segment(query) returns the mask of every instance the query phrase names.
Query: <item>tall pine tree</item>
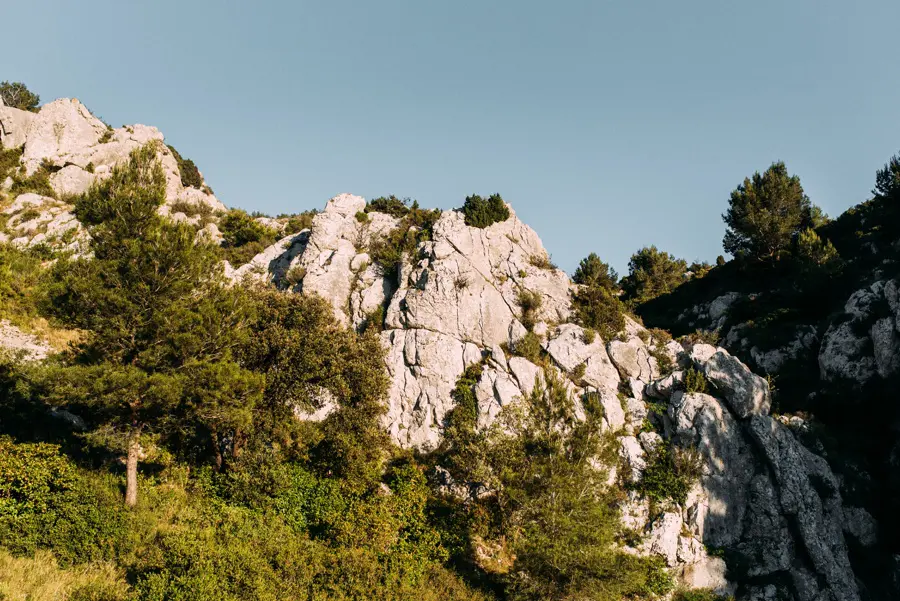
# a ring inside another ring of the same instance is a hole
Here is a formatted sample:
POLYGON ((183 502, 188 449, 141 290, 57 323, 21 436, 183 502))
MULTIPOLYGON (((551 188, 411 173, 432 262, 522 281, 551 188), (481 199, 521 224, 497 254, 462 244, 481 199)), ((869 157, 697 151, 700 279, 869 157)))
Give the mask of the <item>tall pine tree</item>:
POLYGON ((221 464, 222 452, 252 420, 252 408, 261 395, 264 378, 238 366, 231 353, 244 340, 249 319, 248 306, 240 290, 225 286, 216 246, 198 238, 192 226, 171 222, 156 212, 165 199, 166 182, 155 142, 133 152, 127 163, 115 169, 109 179, 95 186, 75 202, 75 212, 91 234, 91 256, 57 266, 57 283, 49 293, 52 306, 59 318, 88 333, 66 362, 46 370, 45 383, 49 397, 61 404, 88 406, 95 438, 126 454, 126 505, 137 503, 137 471, 142 445, 156 436, 200 431, 207 435, 208 447, 221 464))

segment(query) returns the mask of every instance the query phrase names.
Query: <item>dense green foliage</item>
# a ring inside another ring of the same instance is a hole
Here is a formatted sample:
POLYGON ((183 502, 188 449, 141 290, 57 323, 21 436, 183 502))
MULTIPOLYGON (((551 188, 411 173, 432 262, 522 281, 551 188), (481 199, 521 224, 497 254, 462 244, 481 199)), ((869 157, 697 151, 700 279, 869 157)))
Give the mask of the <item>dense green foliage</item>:
POLYGON ((401 199, 393 195, 386 197, 379 197, 368 201, 365 208, 365 212, 378 212, 387 214, 399 218, 406 216, 409 212, 410 208, 410 199, 401 199))
POLYGON ((32 111, 36 111, 40 102, 39 96, 30 91, 24 83, 4 81, 0 85, 0 97, 5 105, 11 107, 22 110, 32 111))
POLYGON ((629 274, 622 279, 621 284, 626 299, 635 304, 642 303, 672 291, 686 281, 687 263, 682 259, 677 259, 669 253, 659 250, 654 246, 641 248, 629 259, 629 274))
POLYGON ((625 327, 624 310, 624 305, 615 294, 605 287, 597 286, 588 286, 581 288, 572 294, 572 303, 575 314, 575 321, 582 326, 596 331, 604 340, 612 340, 625 327))
POLYGON ((241 209, 230 209, 221 219, 218 226, 224 239, 222 244, 226 259, 235 267, 248 263, 255 256, 276 241, 278 233, 274 230, 260 223, 253 217, 241 209))
MULTIPOLYGON (((791 226, 782 230, 771 256, 747 254, 743 260, 721 261, 702 279, 692 279, 670 293, 636 306, 636 311, 648 325, 669 329, 675 335, 690 334, 698 327, 711 327, 680 316, 695 306, 703 306, 729 292, 742 295, 729 307, 720 343, 726 343, 737 326, 742 343, 729 349, 754 369, 763 373, 764 367, 756 363, 756 357, 793 343, 804 333, 818 337, 808 349, 802 348, 777 369, 772 412, 798 412, 812 424, 808 443, 826 448, 830 464, 843 481, 844 502, 866 507, 876 517, 882 529, 884 546, 850 550, 857 575, 870 583, 884 577, 884 569, 878 558, 900 551, 900 519, 895 509, 900 501, 900 484, 894 459, 899 437, 890 425, 900 418, 896 402, 897 376, 874 377, 864 384, 850 381, 826 381, 821 378, 819 355, 821 337, 843 316, 848 298, 858 290, 870 287, 873 282, 900 278, 900 257, 896 243, 900 235, 900 157, 894 156, 876 173, 872 197, 829 221, 815 206, 810 206, 808 220, 795 218, 806 202, 788 177, 770 188, 792 191, 791 226)), ((854 325, 859 336, 869 337, 873 323, 869 320, 854 325)), ((888 315, 886 305, 875 309, 879 317, 888 315)), ((753 191, 760 206, 761 189, 753 191)), ((871 356, 871 348, 863 350, 871 356)))
POLYGON ((312 227, 313 219, 318 212, 314 209, 295 214, 283 214, 278 216, 278 220, 284 220, 285 224, 285 233, 291 234, 295 234, 312 227))
POLYGON ((0 317, 7 319, 16 324, 20 324, 28 319, 36 316, 43 277, 43 272, 40 268, 41 258, 37 252, 20 248, 8 243, 0 243, 0 317))
POLYGON ((582 259, 572 278, 575 283, 587 286, 594 286, 604 288, 611 291, 618 290, 618 275, 614 269, 604 262, 594 253, 590 253, 586 258, 582 259))
POLYGON ((790 246, 791 240, 803 226, 811 224, 812 217, 810 200, 804 193, 799 177, 789 175, 784 162, 775 162, 762 174, 756 172, 751 178, 747 178, 730 194, 729 207, 723 218, 728 227, 723 242, 724 249, 735 256, 748 257, 756 259, 771 259, 790 246))
POLYGON ((683 505, 691 488, 701 475, 702 462, 698 451, 694 449, 684 449, 673 445, 667 440, 659 443, 647 453, 646 459, 647 465, 642 474, 641 478, 634 487, 644 496, 655 502, 671 501, 683 505))
POLYGON ((450 464, 458 481, 479 482, 497 493, 468 507, 476 563, 487 572, 494 573, 505 584, 506 599, 590 599, 613 600, 665 592, 671 583, 658 562, 625 554, 615 545, 620 529, 614 493, 605 483, 606 471, 597 468, 594 459, 608 466, 615 455, 613 439, 600 433, 601 407, 586 405, 587 419, 576 420, 574 402, 553 369, 546 369, 522 404, 505 408, 496 424, 490 430, 475 433, 470 394, 474 373, 468 373, 459 382, 454 396, 464 402, 452 414, 445 444, 449 449, 458 449, 466 461, 450 464))
POLYGON ((172 153, 177 163, 181 180, 183 186, 187 187, 202 188, 203 184, 203 179, 198 168, 192 160, 184 158, 173 146, 169 145, 168 148, 172 153))
POLYGON ((247 427, 248 414, 259 395, 261 381, 232 361, 231 350, 244 339, 248 314, 239 289, 224 287, 216 248, 195 238, 194 228, 166 220, 156 212, 165 199, 165 177, 152 144, 133 152, 127 164, 114 170, 112 176, 76 200, 75 212, 91 234, 92 258, 57 263, 50 298, 56 316, 73 327, 91 332, 67 361, 34 374, 46 397, 61 405, 83 405, 96 409, 95 439, 129 454, 128 503, 135 503, 134 473, 142 437, 174 433, 179 427, 178 419, 201 422, 209 434, 209 444, 218 448, 224 431, 247 427), (184 414, 176 417, 176 408, 183 408, 184 414))
POLYGON ((485 228, 495 223, 507 220, 510 216, 509 209, 499 194, 493 194, 486 199, 478 195, 473 195, 467 197, 461 210, 465 217, 465 223, 469 226, 481 228, 485 228))

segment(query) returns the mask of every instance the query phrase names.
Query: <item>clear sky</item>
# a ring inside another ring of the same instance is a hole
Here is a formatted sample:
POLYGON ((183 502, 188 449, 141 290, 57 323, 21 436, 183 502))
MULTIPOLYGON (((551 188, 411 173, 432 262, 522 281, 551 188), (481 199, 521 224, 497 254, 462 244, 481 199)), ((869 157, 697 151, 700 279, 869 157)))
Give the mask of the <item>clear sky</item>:
POLYGON ((110 124, 143 123, 158 126, 183 155, 194 159, 223 203, 273 214, 322 207, 327 198, 344 191, 370 197, 392 194, 417 198, 423 206, 459 207, 467 194, 500 192, 540 235, 557 264, 570 271, 591 250, 623 271, 632 252, 650 243, 687 259, 713 260, 721 252, 722 218, 729 193, 746 176, 780 159, 799 176, 809 196, 833 216, 870 195, 876 169, 900 148, 900 69, 896 45, 900 8, 898 0, 757 0, 749 3, 714 0, 560 0, 555 2, 468 0, 295 1, 45 0, 4 3, 0 79, 24 81, 45 100, 75 96, 110 124))

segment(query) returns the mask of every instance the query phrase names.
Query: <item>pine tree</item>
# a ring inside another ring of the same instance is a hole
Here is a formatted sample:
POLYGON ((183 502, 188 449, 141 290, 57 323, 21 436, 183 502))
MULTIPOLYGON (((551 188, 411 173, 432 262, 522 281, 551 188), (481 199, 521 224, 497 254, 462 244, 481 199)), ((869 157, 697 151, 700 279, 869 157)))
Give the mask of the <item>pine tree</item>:
POLYGON ((40 101, 39 95, 32 93, 22 82, 11 82, 5 81, 0 84, 0 97, 5 105, 11 107, 22 110, 32 111, 36 111, 40 101))
POLYGON ((238 366, 231 353, 244 339, 249 316, 241 290, 224 286, 218 250, 198 237, 191 225, 171 223, 156 212, 164 201, 166 183, 155 143, 134 151, 126 164, 115 169, 109 179, 92 188, 75 202, 75 212, 90 233, 92 256, 56 266, 57 282, 48 293, 54 312, 64 321, 88 333, 67 362, 48 368, 43 378, 49 398, 60 404, 79 404, 91 409, 90 420, 98 425, 92 436, 126 455, 126 506, 137 503, 137 468, 143 443, 159 436, 194 430, 198 423, 209 433, 211 451, 219 457, 224 446, 248 427, 252 408, 262 393, 263 378, 238 366))
MULTIPOLYGON (((731 194, 728 211, 722 216, 727 228, 723 241, 724 249, 735 256, 741 256, 759 259, 775 259, 781 251, 788 249, 793 238, 802 227, 812 224, 813 217, 810 200, 803 191, 799 177, 789 175, 784 162, 775 162, 762 174, 756 172, 751 178, 747 178, 731 194)), ((815 217, 821 219, 821 209, 815 217)))
POLYGON ((637 304, 643 303, 659 296, 670 292, 685 282, 688 269, 686 261, 682 259, 677 259, 669 253, 659 250, 654 246, 642 248, 633 255, 629 261, 629 275, 622 279, 622 287, 625 293, 625 298, 637 304))
POLYGON ((573 276, 573 281, 578 284, 589 286, 598 286, 613 291, 618 290, 618 275, 614 269, 604 262, 594 253, 590 253, 586 258, 582 259, 573 276))

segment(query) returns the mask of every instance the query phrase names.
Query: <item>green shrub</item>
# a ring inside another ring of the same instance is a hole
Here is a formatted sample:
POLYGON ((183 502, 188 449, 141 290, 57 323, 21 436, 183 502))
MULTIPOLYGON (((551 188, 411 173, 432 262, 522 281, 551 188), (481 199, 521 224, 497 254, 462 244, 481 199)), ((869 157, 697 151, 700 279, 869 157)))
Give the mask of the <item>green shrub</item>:
POLYGON ((465 222, 468 226, 481 228, 485 228, 495 223, 507 220, 510 216, 509 210, 505 203, 499 194, 494 194, 485 199, 477 195, 468 196, 465 200, 464 204, 461 210, 465 217, 465 222))
POLYGON ((687 281, 687 264, 685 260, 676 258, 669 253, 659 250, 654 246, 641 248, 629 259, 629 274, 622 279, 621 283, 625 299, 635 304, 640 304, 672 291, 687 281))
POLYGON ((0 243, 0 314, 17 325, 21 325, 37 315, 42 296, 44 279, 44 271, 41 266, 42 260, 38 249, 23 249, 8 243, 0 243))
POLYGON ((300 265, 295 265, 289 269, 285 275, 285 282, 292 288, 299 284, 305 277, 307 272, 306 268, 300 265))
POLYGON ((401 199, 393 195, 386 197, 382 196, 374 199, 367 202, 365 209, 365 213, 374 212, 384 213, 399 218, 405 217, 410 212, 410 198, 401 199))
POLYGON ((261 224, 243 210, 237 209, 231 209, 221 219, 218 226, 223 236, 223 245, 226 257, 235 267, 247 263, 257 254, 276 241, 278 232, 261 224))
POLYGON ((687 393, 704 393, 708 392, 708 381, 702 372, 692 367, 685 372, 684 386, 687 393))
POLYGON ((182 185, 186 187, 191 187, 200 189, 203 185, 203 179, 197 167, 192 160, 183 158, 178 151, 172 146, 168 144, 168 148, 172 153, 177 162, 180 174, 182 185))
POLYGON ((668 500, 683 505, 692 486, 699 478, 702 473, 703 461, 697 449, 683 449, 679 447, 675 447, 668 441, 658 443, 646 456, 647 465, 640 480, 634 487, 644 496, 655 502, 662 502, 668 500))
POLYGON ((369 222, 369 218, 367 214, 363 211, 358 211, 355 215, 356 220, 360 223, 364 224, 369 222))
POLYGON ((43 163, 31 176, 25 176, 23 171, 18 171, 12 177, 14 182, 9 192, 14 196, 26 193, 33 193, 52 198, 56 198, 56 194, 51 185, 49 178, 51 171, 48 165, 43 163))
POLYGON ((105 144, 111 141, 114 135, 114 130, 111 126, 107 125, 107 129, 102 134, 98 141, 99 144, 105 144))
POLYGON ((280 214, 278 217, 279 220, 286 220, 285 225, 284 232, 290 234, 294 234, 302 231, 306 229, 311 229, 313 220, 318 211, 314 209, 295 214, 280 214))
POLYGON ((536 254, 530 256, 529 261, 530 265, 541 269, 550 270, 554 270, 558 267, 553 263, 548 255, 544 254, 536 254))
POLYGON ((581 285, 601 287, 613 291, 618 289, 618 273, 606 263, 602 261, 595 253, 591 253, 584 259, 582 259, 572 278, 574 282, 581 285))
POLYGON ((522 312, 521 321, 527 330, 532 330, 536 324, 538 312, 542 305, 542 297, 539 293, 522 288, 517 295, 517 302, 520 307, 522 312))
POLYGON ((529 331, 513 344, 512 350, 514 354, 523 357, 536 364, 541 363, 541 355, 542 351, 541 338, 532 331, 529 331))
POLYGON ((712 330, 705 330, 699 329, 694 332, 685 336, 680 339, 684 342, 690 344, 708 344, 714 346, 718 345, 720 339, 719 332, 712 330))
POLYGON ((20 169, 20 161, 24 151, 24 147, 8 149, 0 148, 0 177, 4 180, 8 177, 13 175, 20 169))
POLYGON ((574 311, 574 320, 584 328, 595 330, 606 340, 612 340, 625 327, 624 306, 620 300, 605 288, 594 286, 580 288, 573 293, 572 304, 574 311))
POLYGON ((830 240, 821 238, 814 229, 808 228, 798 233, 796 240, 794 255, 803 268, 809 271, 816 271, 827 274, 836 272, 840 267, 841 262, 839 254, 830 240))
POLYGON ((200 226, 204 226, 214 220, 216 212, 210 205, 204 202, 192 202, 181 200, 177 200, 169 205, 170 212, 173 214, 179 212, 184 214, 188 217, 200 217, 200 226))

